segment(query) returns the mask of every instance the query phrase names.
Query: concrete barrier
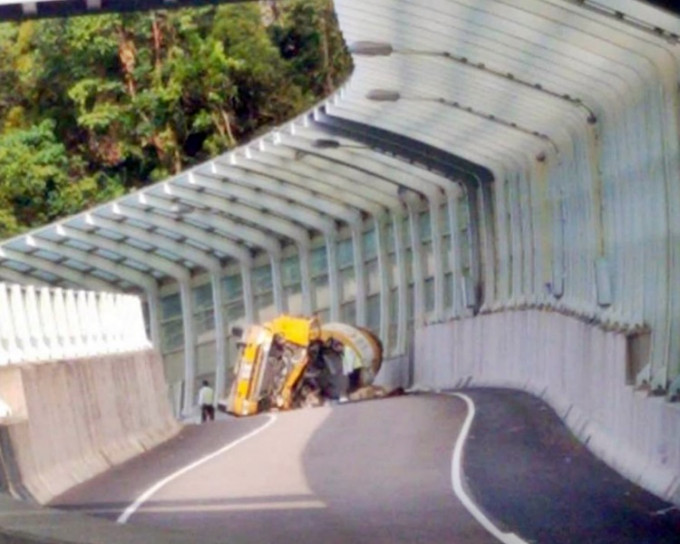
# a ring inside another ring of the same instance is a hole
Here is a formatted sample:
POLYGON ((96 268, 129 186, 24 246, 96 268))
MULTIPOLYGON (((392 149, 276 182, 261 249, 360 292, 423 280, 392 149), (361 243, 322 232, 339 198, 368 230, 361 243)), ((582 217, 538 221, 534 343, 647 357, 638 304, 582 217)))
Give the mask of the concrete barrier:
POLYGON ((2 439, 3 471, 2 479, 7 490, 16 497, 33 499, 44 504, 73 486, 89 479, 113 466, 147 450, 174 436, 181 428, 170 410, 160 355, 151 350, 140 351, 54 362, 4 366, 0 368, 0 396, 12 407, 12 417, 0 420, 0 435, 2 439))
POLYGON ((383 361, 380 369, 374 381, 375 385, 383 387, 389 390, 394 389, 399 387, 406 388, 410 386, 412 381, 411 370, 408 356, 404 355, 387 359, 383 361))
POLYGON ((471 385, 519 388, 540 396, 552 405, 571 429, 597 456, 631 480, 662 497, 680 506, 680 403, 668 403, 663 397, 655 397, 627 385, 626 369, 629 362, 629 344, 626 336, 559 313, 531 309, 495 313, 429 326, 416 331, 414 355, 414 380, 416 387, 453 388, 471 385))

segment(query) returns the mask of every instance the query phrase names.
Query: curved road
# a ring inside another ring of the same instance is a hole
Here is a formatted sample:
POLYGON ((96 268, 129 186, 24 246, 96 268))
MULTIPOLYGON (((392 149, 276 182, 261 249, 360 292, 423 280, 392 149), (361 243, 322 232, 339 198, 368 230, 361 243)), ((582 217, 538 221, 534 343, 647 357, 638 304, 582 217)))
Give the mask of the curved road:
MULTIPOLYGON (((498 542, 460 502, 452 487, 452 452, 469 411, 461 398, 442 395, 411 395, 402 397, 239 419, 228 419, 204 425, 186 427, 176 439, 73 490, 54 501, 57 507, 83 510, 115 520, 128 508, 129 523, 189 531, 196 540, 248 543, 437 543, 482 544, 498 542), (148 489, 164 478, 166 482, 133 512, 129 506, 148 489), (177 472, 213 452, 213 456, 181 474, 177 472)), ((553 413, 538 400, 522 393, 502 391, 471 391, 478 408, 465 449, 465 493, 475 498, 505 542, 678 543, 680 514, 612 473, 570 438, 553 413), (589 494, 569 477, 572 473, 591 482, 589 494), (505 533, 513 530, 523 535, 523 540, 505 533), (563 448, 568 448, 569 463, 564 462, 563 448), (594 504, 584 504, 583 497, 595 500, 594 504)))

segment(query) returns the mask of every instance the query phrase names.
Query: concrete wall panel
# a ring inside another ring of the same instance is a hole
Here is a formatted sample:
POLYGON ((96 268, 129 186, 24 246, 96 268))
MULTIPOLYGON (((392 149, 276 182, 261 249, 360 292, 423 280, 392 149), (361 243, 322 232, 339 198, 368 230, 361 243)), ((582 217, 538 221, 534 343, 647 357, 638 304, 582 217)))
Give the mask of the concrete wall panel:
POLYGON ((375 385, 383 387, 389 390, 400 387, 407 388, 410 384, 411 378, 408 357, 402 356, 384 360, 378 373, 374 381, 375 385))
POLYGON ((21 483, 37 501, 43 503, 73 486, 157 445, 176 434, 180 428, 170 410, 160 355, 151 350, 47 363, 20 365, 0 368, 0 380, 3 397, 11 401, 14 414, 24 414, 3 421, 9 433, 13 460, 19 468, 21 483))
POLYGON ((680 503, 680 406, 626 385, 627 338, 624 334, 609 331, 569 316, 552 312, 530 309, 486 314, 473 318, 432 325, 416 331, 414 358, 414 383, 415 387, 452 388, 470 385, 511 387, 526 390, 543 398, 552 405, 579 439, 586 443, 596 455, 630 479, 662 497, 680 503))

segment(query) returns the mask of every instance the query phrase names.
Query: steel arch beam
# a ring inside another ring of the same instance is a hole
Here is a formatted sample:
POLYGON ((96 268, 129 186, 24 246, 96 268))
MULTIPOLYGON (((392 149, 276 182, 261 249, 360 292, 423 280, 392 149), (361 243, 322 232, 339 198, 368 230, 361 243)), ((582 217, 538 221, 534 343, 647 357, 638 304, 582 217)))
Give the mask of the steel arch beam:
POLYGON ((279 153, 286 155, 286 149, 279 145, 266 145, 262 151, 252 153, 252 158, 244 164, 239 163, 239 167, 255 176, 265 179, 269 177, 274 180, 279 180, 296 187, 301 187, 309 191, 310 195, 320 194, 332 201, 339 200, 345 205, 375 216, 385 213, 386 204, 384 200, 377 202, 370 193, 370 185, 367 189, 369 194, 361 194, 360 188, 354 186, 354 181, 318 167, 303 163, 304 156, 296 159, 293 152, 288 156, 280 157, 279 153))
POLYGON ((255 191, 276 197, 295 201, 307 207, 310 199, 314 199, 314 209, 342 220, 350 224, 360 219, 358 211, 316 194, 311 191, 289 183, 274 183, 267 179, 223 164, 217 161, 211 161, 211 173, 206 175, 217 175, 230 185, 237 184, 255 191))

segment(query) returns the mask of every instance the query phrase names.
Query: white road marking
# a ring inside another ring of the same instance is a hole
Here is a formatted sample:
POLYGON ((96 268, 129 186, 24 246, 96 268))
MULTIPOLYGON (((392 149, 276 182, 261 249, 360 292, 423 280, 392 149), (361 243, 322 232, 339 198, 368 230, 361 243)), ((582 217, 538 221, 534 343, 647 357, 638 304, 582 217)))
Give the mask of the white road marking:
POLYGON ((669 513, 676 510, 680 511, 680 508, 677 506, 671 506, 666 508, 655 511, 650 514, 652 516, 664 516, 669 513))
POLYGON ((462 461, 464 444, 466 440, 473 420, 475 415, 475 406, 472 400, 466 395, 457 393, 450 394, 460 398, 466 403, 468 409, 468 413, 455 445, 452 458, 451 471, 452 484, 454 492, 461 502, 470 513, 487 531, 504 544, 529 544, 513 533, 507 533, 503 532, 493 524, 472 500, 465 491, 462 479, 462 461))
POLYGON ((276 415, 271 414, 267 414, 268 420, 265 424, 240 438, 226 445, 220 449, 194 462, 175 472, 153 485, 138 497, 117 519, 117 523, 121 524, 125 524, 129 519, 142 505, 146 501, 153 495, 165 486, 172 481, 203 464, 224 453, 262 432, 276 421, 276 415))
MULTIPOLYGON (((326 509, 327 505, 323 502, 310 497, 309 501, 303 499, 292 501, 288 500, 280 501, 249 502, 232 504, 181 505, 180 506, 164 505, 144 506, 144 513, 151 513, 198 512, 202 513, 213 512, 252 511, 262 512, 266 511, 289 510, 299 510, 326 509)), ((114 508, 97 508, 95 509, 78 509, 77 512, 100 517, 120 511, 114 508)), ((16 511, 10 514, 16 515, 16 511)))

